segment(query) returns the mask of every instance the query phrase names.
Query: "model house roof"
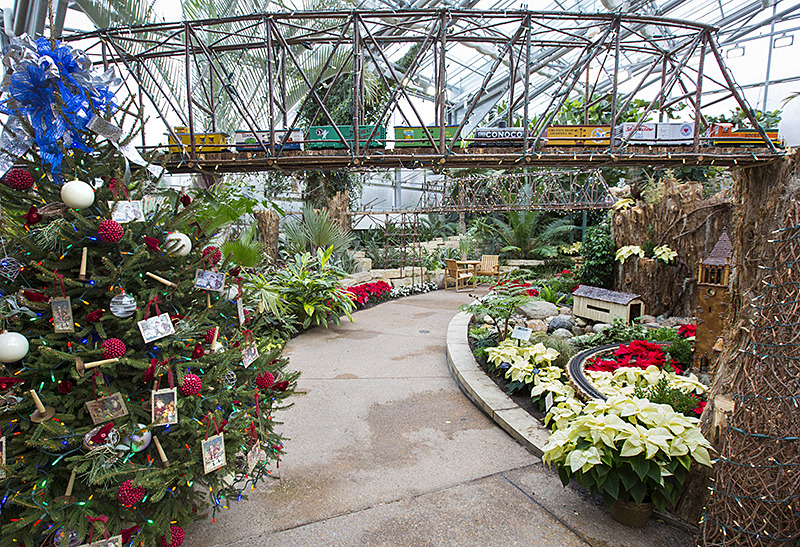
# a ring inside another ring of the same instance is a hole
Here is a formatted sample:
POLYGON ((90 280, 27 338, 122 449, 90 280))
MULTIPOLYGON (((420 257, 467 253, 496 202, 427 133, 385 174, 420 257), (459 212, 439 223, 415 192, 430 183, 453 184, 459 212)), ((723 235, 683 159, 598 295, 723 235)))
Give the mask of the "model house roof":
POLYGON ((640 299, 640 295, 636 294, 619 292, 597 287, 585 285, 580 285, 572 294, 575 296, 580 296, 594 299, 600 301, 626 305, 636 299, 640 299))
POLYGON ((727 234, 727 230, 725 229, 714 247, 708 257, 702 260, 702 265, 719 266, 723 266, 730 263, 730 259, 733 253, 733 249, 732 244, 727 234))

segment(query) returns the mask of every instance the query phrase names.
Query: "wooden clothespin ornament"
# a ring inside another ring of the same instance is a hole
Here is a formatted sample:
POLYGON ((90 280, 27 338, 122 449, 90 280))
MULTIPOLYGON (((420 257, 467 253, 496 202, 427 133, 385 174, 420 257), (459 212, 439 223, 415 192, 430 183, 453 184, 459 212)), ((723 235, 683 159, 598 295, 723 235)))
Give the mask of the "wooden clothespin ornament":
POLYGON ((37 410, 30 416, 31 421, 35 423, 40 423, 53 417, 55 413, 55 409, 52 407, 45 407, 38 396, 35 390, 30 390, 30 393, 34 401, 37 410))
POLYGON ((96 361, 84 364, 80 357, 75 357, 75 367, 78 374, 82 377, 86 371, 106 364, 115 363, 119 361, 119 358, 113 358, 96 361))
POLYGON ((76 476, 76 471, 73 469, 70 476, 66 490, 64 495, 56 498, 55 499, 56 502, 63 502, 67 504, 73 503, 77 501, 76 497, 72 496, 72 493, 76 476))
POLYGON ((87 279, 86 272, 87 268, 88 252, 88 248, 83 246, 82 252, 81 265, 80 263, 79 275, 78 277, 80 281, 86 281, 87 279))
POLYGON ((159 440, 156 435, 153 435, 152 438, 159 456, 164 467, 170 467, 170 463, 163 449, 159 440))
POLYGON ((178 286, 177 283, 172 282, 157 275, 150 272, 145 272, 145 275, 171 288, 177 289, 178 286))
POLYGON ((215 327, 214 329, 214 333, 210 347, 210 351, 212 352, 216 352, 219 348, 222 345, 218 343, 219 331, 219 327, 215 327))

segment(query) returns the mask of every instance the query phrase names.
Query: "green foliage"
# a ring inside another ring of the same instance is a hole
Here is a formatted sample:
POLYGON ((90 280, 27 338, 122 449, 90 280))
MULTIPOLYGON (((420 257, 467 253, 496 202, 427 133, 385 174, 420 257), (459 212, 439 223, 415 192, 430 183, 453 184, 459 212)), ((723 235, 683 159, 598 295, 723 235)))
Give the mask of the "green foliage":
POLYGON ((262 245, 258 242, 257 235, 257 227, 255 223, 242 231, 242 232, 237 240, 230 240, 223 243, 220 249, 223 256, 229 257, 231 262, 245 268, 254 268, 263 262, 265 257, 262 245))
POLYGON ((548 285, 543 285, 539 290, 539 297, 540 299, 556 305, 560 303, 565 297, 564 295, 559 295, 557 291, 548 285))
POLYGON ((662 327, 657 329, 647 329, 646 338, 649 341, 657 341, 672 342, 684 339, 679 336, 677 330, 669 327, 662 327))
POLYGON ((258 289, 274 290, 285 304, 287 312, 282 317, 286 322, 299 328, 306 329, 314 325, 327 326, 328 319, 339 325, 341 315, 345 315, 352 321, 351 313, 355 306, 352 299, 340 285, 340 280, 344 277, 343 273, 333 268, 329 263, 332 253, 332 247, 326 250, 318 249, 316 256, 306 253, 297 254, 280 270, 271 275, 259 274, 253 277, 253 285, 258 289))
POLYGON ((541 343, 546 347, 555 350, 559 355, 552 361, 552 365, 564 370, 569 360, 577 351, 575 347, 567 340, 551 336, 543 332, 539 332, 534 334, 528 342, 533 345, 541 343))
POLYGON ((303 190, 303 200, 312 207, 320 209, 327 206, 328 200, 347 191, 352 201, 360 193, 361 185, 361 179, 350 170, 341 169, 339 170, 310 170, 305 173, 305 184, 303 190))
POLYGON ((662 377, 657 383, 646 387, 636 387, 634 390, 634 396, 647 399, 653 403, 660 404, 666 404, 673 408, 675 412, 689 416, 696 417, 694 410, 697 407, 700 400, 696 397, 684 392, 680 388, 671 387, 668 378, 662 377))
POLYGON ((532 300, 524 288, 513 284, 497 285, 485 296, 473 303, 460 306, 459 309, 480 318, 487 316, 493 320, 497 333, 498 344, 506 339, 509 333, 509 319, 518 307, 532 300))
MULTIPOLYGON (((475 347, 474 354, 477 358, 482 360, 486 358, 486 348, 498 346, 497 332, 488 328, 482 327, 478 327, 469 329, 469 337, 472 341, 475 347)), ((491 363, 489 365, 491 371, 495 369, 491 363)))
POLYGON ((581 284, 609 289, 613 283, 615 251, 608 224, 604 223, 600 225, 591 227, 586 232, 581 249, 583 260, 578 276, 581 284))
POLYGON ((684 339, 677 339, 668 347, 664 350, 667 355, 676 361, 683 370, 687 370, 691 366, 693 358, 693 349, 694 345, 691 341, 684 339))
POLYGON ((286 250, 291 254, 316 253, 318 249, 332 248, 334 253, 339 253, 348 248, 352 241, 350 233, 330 218, 326 210, 316 210, 309 205, 304 205, 301 220, 287 223, 284 229, 286 250))
POLYGON ((456 234, 458 229, 457 222, 449 220, 443 215, 431 213, 425 218, 420 218, 420 241, 429 241, 440 236, 444 238, 456 234))
POLYGON ((649 329, 643 325, 634 323, 629 323, 620 318, 615 318, 608 328, 599 333, 586 336, 576 337, 574 343, 582 348, 591 347, 614 343, 626 343, 632 340, 646 340, 649 332, 649 329))
POLYGON ((509 278, 514 279, 527 280, 544 279, 548 279, 561 272, 566 269, 572 271, 575 266, 575 261, 568 257, 559 257, 555 258, 545 259, 543 264, 527 266, 512 271, 508 273, 509 278))
POLYGON ((440 247, 431 252, 423 252, 422 265, 429 269, 443 269, 445 266, 445 259, 460 259, 461 254, 459 250, 451 247, 440 247))
POLYGON ((491 223, 487 228, 488 233, 499 240, 504 247, 499 252, 506 253, 515 258, 554 258, 557 254, 559 245, 563 244, 568 233, 576 228, 568 218, 554 219, 542 211, 509 211, 506 216, 506 220, 491 218, 491 223))

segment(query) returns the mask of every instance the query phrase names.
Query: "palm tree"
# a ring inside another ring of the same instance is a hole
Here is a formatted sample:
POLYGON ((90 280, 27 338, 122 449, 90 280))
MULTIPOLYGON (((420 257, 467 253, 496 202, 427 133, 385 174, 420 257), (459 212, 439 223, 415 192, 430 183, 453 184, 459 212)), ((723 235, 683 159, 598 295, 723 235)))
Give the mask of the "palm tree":
POLYGON ((507 253, 516 258, 547 258, 556 256, 558 244, 563 243, 568 233, 579 228, 571 224, 571 219, 552 219, 546 212, 538 211, 509 211, 506 215, 506 221, 499 218, 492 218, 489 227, 492 233, 506 245, 499 252, 507 253))

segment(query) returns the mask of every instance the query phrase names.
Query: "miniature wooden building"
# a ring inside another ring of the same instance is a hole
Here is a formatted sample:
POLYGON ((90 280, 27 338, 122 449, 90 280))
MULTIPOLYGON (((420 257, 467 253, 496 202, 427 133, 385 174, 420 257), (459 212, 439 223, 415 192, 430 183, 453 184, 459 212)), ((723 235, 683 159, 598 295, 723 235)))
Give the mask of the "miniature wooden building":
POLYGON ((581 285, 572 294, 574 299, 573 308, 573 315, 598 322, 609 323, 615 318, 620 318, 629 322, 644 314, 644 304, 639 295, 614 291, 585 285, 581 285))
POLYGON ((733 251, 732 245, 725 229, 708 257, 702 260, 698 266, 698 289, 697 326, 695 338, 694 365, 698 371, 706 371, 711 363, 715 348, 720 348, 722 341, 721 337, 723 325, 723 319, 728 303, 728 285, 730 274, 730 263, 733 251))

